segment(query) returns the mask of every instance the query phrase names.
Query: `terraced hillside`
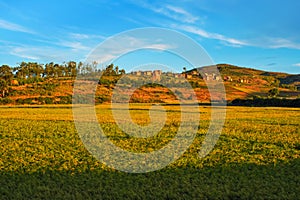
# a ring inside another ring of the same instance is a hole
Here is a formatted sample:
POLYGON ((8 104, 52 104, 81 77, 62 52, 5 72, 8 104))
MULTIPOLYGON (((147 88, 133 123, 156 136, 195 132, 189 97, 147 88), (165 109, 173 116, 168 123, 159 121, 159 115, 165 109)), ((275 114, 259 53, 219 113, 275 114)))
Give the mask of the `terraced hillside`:
MULTIPOLYGON (((275 95, 270 94, 270 90, 274 89, 279 90, 275 97, 291 99, 295 99, 300 97, 300 75, 273 72, 269 72, 253 69, 224 64, 217 65, 221 76, 219 76, 209 73, 211 66, 194 69, 178 74, 163 72, 161 76, 168 77, 164 80, 167 86, 172 85, 172 91, 167 88, 159 85, 160 81, 156 81, 157 84, 147 84, 134 91, 130 100, 131 102, 160 103, 174 103, 178 102, 176 95, 180 96, 187 99, 190 97, 186 90, 177 77, 178 76, 186 78, 194 89, 199 102, 210 102, 210 95, 206 86, 206 79, 214 79, 217 81, 223 81, 226 89, 226 100, 243 99, 253 98, 259 97, 264 98, 275 95), (170 75, 173 79, 167 79, 170 75), (204 73, 199 73, 201 71, 204 73)), ((67 104, 72 102, 72 96, 75 77, 47 77, 45 78, 30 78, 34 81, 18 81, 10 85, 6 93, 5 98, 0 98, 0 104, 67 104)), ((95 97, 96 103, 111 102, 111 96, 116 84, 124 74, 104 74, 99 81, 95 97)), ((141 76, 131 73, 126 75, 128 79, 136 80, 133 82, 127 81, 127 88, 132 88, 136 82, 141 81, 141 76)))

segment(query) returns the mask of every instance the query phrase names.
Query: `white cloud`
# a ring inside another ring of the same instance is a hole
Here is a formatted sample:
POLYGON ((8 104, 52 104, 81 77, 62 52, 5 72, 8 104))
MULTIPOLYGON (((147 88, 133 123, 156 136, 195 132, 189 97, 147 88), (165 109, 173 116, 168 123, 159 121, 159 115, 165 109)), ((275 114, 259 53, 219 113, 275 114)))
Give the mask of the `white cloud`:
POLYGON ((293 66, 295 66, 300 67, 300 63, 297 63, 293 64, 293 66))
POLYGON ((162 51, 174 48, 174 46, 167 44, 153 44, 145 46, 145 48, 149 48, 158 50, 162 50, 162 51))
POLYGON ((253 39, 242 40, 225 36, 221 34, 208 32, 195 26, 188 25, 184 25, 173 24, 171 27, 195 34, 200 36, 204 38, 213 39, 215 39, 221 41, 224 45, 229 46, 235 47, 250 46, 264 48, 278 49, 281 48, 296 49, 300 49, 300 43, 295 42, 286 38, 261 37, 253 39))
POLYGON ((94 49, 92 53, 88 57, 88 62, 96 61, 99 63, 103 63, 107 64, 111 62, 113 60, 124 54, 137 50, 150 48, 153 49, 162 51, 167 50, 174 48, 176 47, 172 46, 174 45, 163 43, 163 41, 156 40, 158 41, 148 41, 147 39, 128 36, 116 36, 116 37, 101 44, 98 48, 94 49))
POLYGON ((296 49, 300 49, 300 43, 297 43, 285 38, 273 38, 272 37, 265 39, 263 42, 263 44, 266 44, 264 45, 270 48, 285 48, 296 49))
POLYGON ((84 60, 90 51, 99 43, 99 39, 103 40, 104 36, 97 35, 77 33, 65 33, 63 38, 59 38, 54 36, 48 36, 41 39, 35 39, 40 45, 30 45, 0 40, 1 53, 12 55, 25 59, 34 60, 40 62, 45 62, 52 61, 61 62, 69 60, 84 60))
POLYGON ((9 22, 5 20, 0 19, 0 28, 3 29, 9 30, 11 31, 22 32, 29 33, 33 34, 34 32, 20 25, 13 23, 9 22))
POLYGON ((104 39, 107 37, 100 35, 91 34, 77 33, 70 33, 69 36, 70 34, 70 38, 78 40, 82 40, 93 39, 104 39))
POLYGON ((74 33, 70 33, 71 38, 78 39, 89 39, 90 37, 90 36, 86 34, 74 33))
POLYGON ((235 47, 239 47, 249 45, 247 42, 233 38, 227 37, 223 35, 216 33, 211 33, 199 28, 195 27, 196 26, 182 25, 178 25, 174 24, 176 25, 172 25, 172 27, 178 29, 195 34, 205 38, 211 39, 215 39, 223 42, 224 44, 235 47))
POLYGON ((170 5, 162 5, 160 6, 152 4, 142 0, 134 0, 133 3, 139 6, 147 9, 162 15, 171 19, 177 23, 170 26, 170 23, 166 24, 166 23, 162 24, 161 21, 154 21, 153 23, 161 26, 165 26, 195 34, 204 38, 210 39, 214 39, 220 41, 222 45, 234 47, 238 47, 249 46, 261 48, 276 49, 282 48, 295 49, 300 50, 300 42, 294 41, 290 39, 286 38, 276 38, 268 36, 264 37, 262 34, 254 38, 239 39, 230 37, 231 36, 226 36, 222 34, 210 32, 200 28, 194 25, 196 23, 198 24, 202 22, 204 18, 194 15, 181 7, 170 5))
POLYGON ((256 39, 250 38, 248 39, 246 43, 250 46, 262 48, 274 49, 278 49, 283 48, 300 50, 300 43, 295 41, 293 41, 287 38, 283 38, 264 36, 260 36, 262 37, 254 38, 256 39))
POLYGON ((33 60, 37 62, 46 62, 50 61, 61 62, 71 60, 84 60, 84 59, 88 52, 87 50, 77 51, 71 50, 73 49, 67 50, 62 48, 58 46, 58 47, 54 46, 50 47, 51 46, 37 46, 27 45, 17 44, 19 45, 15 45, 5 46, 7 54, 13 55, 18 57, 21 58, 26 59, 33 60))
POLYGON ((194 23, 200 18, 192 15, 192 14, 181 8, 169 5, 164 6, 166 7, 152 8, 152 10, 156 12, 164 15, 168 17, 177 21, 180 21, 186 23, 194 23))
POLYGON ((13 55, 23 58, 33 60, 38 60, 41 58, 37 57, 39 56, 33 55, 31 51, 35 50, 34 49, 34 48, 29 49, 24 47, 15 47, 11 49, 10 54, 13 55))
POLYGON ((131 1, 135 4, 144 8, 148 9, 152 11, 160 14, 171 19, 185 23, 193 23, 197 22, 200 18, 197 16, 196 16, 184 9, 183 8, 170 5, 163 5, 161 6, 150 4, 144 1, 131 1))
POLYGON ((71 48, 72 51, 89 50, 91 49, 91 48, 82 44, 81 42, 75 42, 67 41, 63 41, 57 44, 61 44, 59 45, 66 47, 71 48))

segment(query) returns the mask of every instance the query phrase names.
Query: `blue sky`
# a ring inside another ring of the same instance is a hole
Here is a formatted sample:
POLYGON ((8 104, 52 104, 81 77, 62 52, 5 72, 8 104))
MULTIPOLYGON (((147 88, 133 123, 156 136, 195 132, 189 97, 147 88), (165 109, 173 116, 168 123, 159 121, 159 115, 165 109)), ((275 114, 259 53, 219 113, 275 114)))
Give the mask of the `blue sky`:
MULTIPOLYGON (((157 27, 173 29, 190 37, 202 46, 216 63, 226 63, 271 71, 277 71, 293 73, 300 73, 300 0, 251 0, 197 0, 167 1, 126 0, 122 1, 94 0, 84 0, 72 1, 62 0, 58 1, 54 0, 50 1, 32 0, 23 1, 17 0, 0 0, 0 64, 8 64, 13 66, 22 61, 34 61, 42 63, 70 61, 68 60, 85 61, 88 53, 107 38, 124 31, 137 28, 150 27, 157 27)), ((162 56, 157 53, 137 54, 136 58, 142 62, 147 57, 151 57, 153 63, 158 63, 162 56)), ((126 69, 133 59, 129 54, 130 59, 119 59, 117 64, 126 69)), ((169 59, 171 65, 181 69, 184 63, 166 56, 165 59, 169 59)), ((166 49, 171 48, 166 45, 166 49)))

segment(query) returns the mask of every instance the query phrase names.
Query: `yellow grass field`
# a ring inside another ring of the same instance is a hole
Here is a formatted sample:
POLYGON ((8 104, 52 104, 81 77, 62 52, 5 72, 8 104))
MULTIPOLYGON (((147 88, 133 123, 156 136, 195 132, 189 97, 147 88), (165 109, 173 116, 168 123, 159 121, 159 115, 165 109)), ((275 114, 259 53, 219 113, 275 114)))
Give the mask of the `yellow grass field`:
MULTIPOLYGON (((105 198, 116 199, 162 198, 167 199, 188 198, 199 199, 243 199, 260 198, 283 199, 296 199, 300 193, 300 108, 283 108, 227 107, 226 121, 221 135, 214 149, 205 158, 199 158, 198 154, 207 131, 210 119, 210 107, 200 107, 200 120, 199 129, 193 142, 180 158, 161 170, 147 173, 135 174, 123 172, 110 168, 93 157, 82 143, 74 125, 71 104, 62 106, 24 106, 0 107, 0 142, 1 146, 0 157, 0 199, 22 199, 26 198, 39 199, 49 198, 54 199, 79 199, 86 198, 101 199, 105 198)), ((181 113, 179 106, 163 106, 166 113, 166 123, 158 134, 150 138, 134 138, 121 131, 112 117, 111 106, 106 104, 96 106, 98 120, 101 127, 109 139, 117 146, 125 150, 138 153, 152 152, 161 148, 169 143, 176 134, 179 126, 181 113)), ((131 104, 130 109, 131 118, 135 123, 144 126, 150 123, 149 110, 151 104, 131 104)), ((199 112, 191 106, 191 112, 199 112)))

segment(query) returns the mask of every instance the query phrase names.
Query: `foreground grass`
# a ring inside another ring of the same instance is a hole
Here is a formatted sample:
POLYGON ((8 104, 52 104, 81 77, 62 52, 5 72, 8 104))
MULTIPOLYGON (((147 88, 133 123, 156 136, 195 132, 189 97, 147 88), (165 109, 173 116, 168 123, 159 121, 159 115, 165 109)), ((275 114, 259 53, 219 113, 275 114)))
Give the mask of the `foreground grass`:
MULTIPOLYGON (((202 106, 200 128, 194 142, 182 157, 164 169, 154 172, 142 174, 127 174, 107 167, 92 157, 85 148, 76 132, 70 107, 13 108, 0 107, 0 199, 103 199, 146 198, 155 199, 159 198, 180 199, 255 199, 259 198, 278 199, 296 199, 299 193, 300 173, 300 109, 288 108, 262 108, 228 107, 226 122, 221 136, 217 144, 211 153, 201 160, 197 157, 208 126, 210 117, 210 109, 202 106)), ((111 117, 109 106, 103 105, 97 107, 98 118, 108 137, 117 145, 124 149, 136 152, 148 152, 159 148, 168 143, 176 133, 179 123, 180 113, 178 107, 166 107, 168 117, 166 125, 156 137, 151 139, 134 139, 127 136, 119 130, 111 117)), ((132 118, 136 123, 143 124, 149 123, 147 106, 137 105, 131 109, 132 118)))

